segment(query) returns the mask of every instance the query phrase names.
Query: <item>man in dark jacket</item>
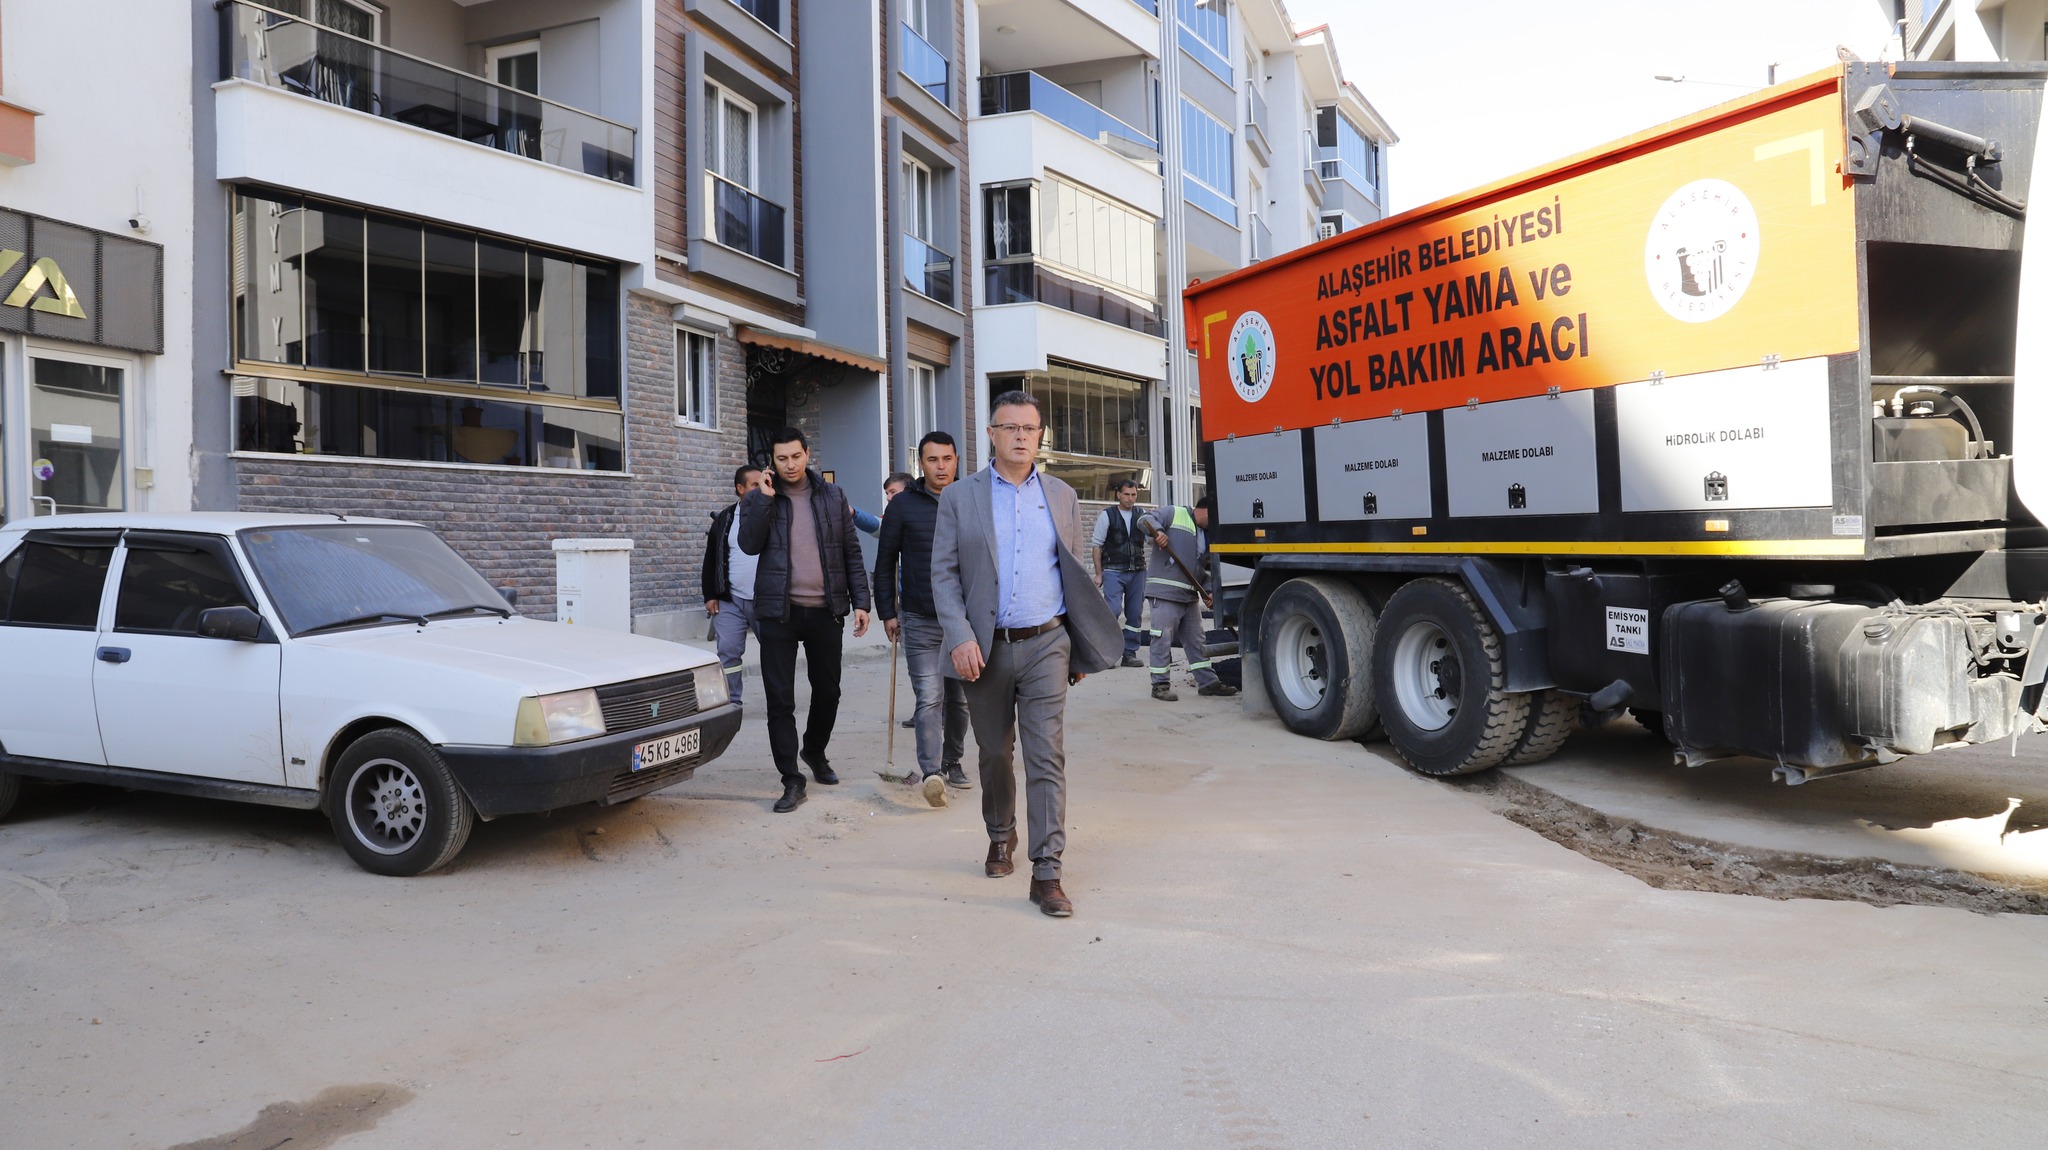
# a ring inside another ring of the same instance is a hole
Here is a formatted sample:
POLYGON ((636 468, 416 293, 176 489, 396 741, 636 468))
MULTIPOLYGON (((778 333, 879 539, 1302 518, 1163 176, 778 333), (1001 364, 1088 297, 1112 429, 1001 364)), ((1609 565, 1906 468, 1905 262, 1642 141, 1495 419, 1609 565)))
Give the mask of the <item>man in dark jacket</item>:
POLYGON ((707 536, 701 579, 706 613, 710 617, 721 667, 726 678, 731 704, 742 704, 742 665, 747 636, 753 629, 754 579, 759 560, 737 549, 739 501, 753 490, 769 491, 765 470, 744 464, 734 472, 735 503, 714 514, 707 536))
POLYGON ((947 786, 965 790, 972 786, 960 763, 969 720, 964 683, 944 675, 943 632, 932 597, 930 579, 932 542, 940 494, 957 476, 958 456, 954 439, 944 431, 927 433, 918 445, 922 477, 889 501, 882 520, 875 575, 877 611, 891 640, 903 642, 914 692, 917 757, 921 774, 912 780, 932 806, 945 806, 947 786), (899 557, 901 561, 900 614, 897 587, 899 557))
POLYGON ((858 638, 868 628, 869 588, 850 505, 843 491, 811 470, 807 440, 800 430, 784 427, 772 441, 773 495, 755 490, 741 505, 738 545, 743 553, 760 556, 755 583, 755 619, 762 652, 762 677, 767 706, 770 747, 785 790, 773 808, 778 812, 794 811, 806 798, 806 781, 797 764, 800 758, 822 786, 839 782, 825 754, 834 727, 841 690, 844 618, 851 608, 858 638), (799 644, 804 648, 811 690, 809 713, 800 751, 794 717, 795 662, 799 644))

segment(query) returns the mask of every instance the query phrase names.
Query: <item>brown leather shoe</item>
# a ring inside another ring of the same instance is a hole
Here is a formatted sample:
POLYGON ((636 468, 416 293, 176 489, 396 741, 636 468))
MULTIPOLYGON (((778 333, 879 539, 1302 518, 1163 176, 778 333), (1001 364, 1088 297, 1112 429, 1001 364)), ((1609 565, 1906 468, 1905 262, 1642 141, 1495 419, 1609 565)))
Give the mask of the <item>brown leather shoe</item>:
POLYGON ((1006 842, 991 842, 986 862, 985 871, 988 877, 996 878, 1010 876, 1014 871, 1013 855, 1019 840, 1014 828, 1006 842))
POLYGON ((1057 917, 1067 917, 1073 915, 1073 905, 1064 893, 1059 879, 1041 880, 1033 879, 1030 886, 1030 898, 1033 903, 1039 905, 1045 915, 1057 917))

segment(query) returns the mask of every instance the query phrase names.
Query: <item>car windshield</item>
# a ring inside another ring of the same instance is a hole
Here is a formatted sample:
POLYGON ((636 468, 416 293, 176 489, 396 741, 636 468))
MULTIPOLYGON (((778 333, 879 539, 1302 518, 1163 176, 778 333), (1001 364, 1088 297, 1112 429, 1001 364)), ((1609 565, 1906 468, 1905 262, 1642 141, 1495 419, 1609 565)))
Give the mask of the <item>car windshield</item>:
POLYGON ((429 616, 458 613, 470 607, 504 611, 504 597, 439 537, 424 527, 341 523, 252 529, 239 532, 242 547, 289 632, 295 635, 350 624, 423 621, 429 616))

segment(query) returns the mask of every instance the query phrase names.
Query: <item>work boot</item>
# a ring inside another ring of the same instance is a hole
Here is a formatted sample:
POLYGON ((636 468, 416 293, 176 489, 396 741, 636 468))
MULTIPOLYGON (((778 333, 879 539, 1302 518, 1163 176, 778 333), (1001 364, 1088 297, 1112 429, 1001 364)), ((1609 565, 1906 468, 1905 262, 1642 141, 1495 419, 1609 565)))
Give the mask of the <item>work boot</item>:
POLYGON ((1151 688, 1151 697, 1155 700, 1169 702, 1179 701, 1178 693, 1174 692, 1170 684, 1161 682, 1153 684, 1151 688))
POLYGON ((899 726, 905 729, 914 729, 916 721, 914 717, 904 719, 900 722, 899 726))
POLYGON ((1199 688, 1198 695, 1212 697, 1232 697, 1240 693, 1238 688, 1219 681, 1199 688))
POLYGON ((840 780, 824 755, 805 751, 799 756, 805 764, 809 765, 816 781, 822 785, 836 785, 840 780))
POLYGON ((773 810, 778 813, 792 812, 806 800, 806 784, 801 776, 785 777, 783 795, 774 803, 773 810))
POLYGON ((960 764, 955 764, 944 769, 944 775, 947 786, 956 789, 972 789, 973 784, 960 764))
POLYGON ((1032 879, 1029 899, 1039 906, 1044 914, 1055 917, 1070 917, 1073 913, 1073 904, 1064 893, 1059 878, 1048 880, 1032 879))
POLYGON ((947 801, 945 779, 942 773, 935 773, 924 776, 922 783, 922 794, 931 807, 944 807, 947 801))
POLYGON ((1122 656, 1118 666, 1125 668, 1135 668, 1142 667, 1146 664, 1134 653, 1127 653, 1122 656))

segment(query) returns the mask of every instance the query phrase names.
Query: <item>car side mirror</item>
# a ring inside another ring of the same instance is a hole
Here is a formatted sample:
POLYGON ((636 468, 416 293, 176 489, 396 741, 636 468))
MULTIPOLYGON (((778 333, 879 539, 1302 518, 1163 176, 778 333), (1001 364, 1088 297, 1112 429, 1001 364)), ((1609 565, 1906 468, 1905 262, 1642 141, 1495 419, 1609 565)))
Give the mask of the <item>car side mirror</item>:
POLYGON ((204 637, 245 641, 253 641, 259 637, 262 629, 261 616, 248 606, 238 605, 206 609, 200 613, 197 632, 204 637))

